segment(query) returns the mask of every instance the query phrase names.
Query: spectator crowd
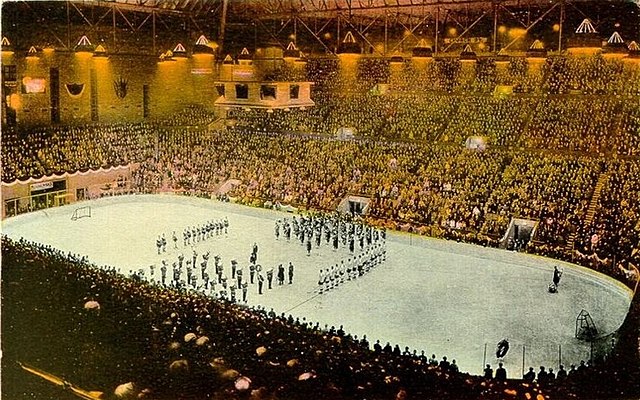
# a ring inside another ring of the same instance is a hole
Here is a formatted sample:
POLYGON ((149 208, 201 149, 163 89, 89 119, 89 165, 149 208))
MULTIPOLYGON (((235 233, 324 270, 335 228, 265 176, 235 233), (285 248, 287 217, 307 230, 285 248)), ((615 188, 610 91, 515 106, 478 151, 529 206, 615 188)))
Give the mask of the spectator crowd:
MULTIPOLYGON (((135 163, 131 192, 172 192, 220 198, 254 206, 291 205, 301 209, 333 212, 348 194, 370 198, 366 224, 379 228, 400 230, 497 247, 512 217, 537 220, 536 236, 521 250, 585 264, 634 286, 633 266, 640 266, 640 69, 619 61, 598 57, 551 57, 538 66, 518 58, 505 65, 489 59, 470 64, 453 59, 395 64, 374 58, 351 62, 329 59, 309 61, 305 78, 314 82, 312 97, 317 106, 304 110, 229 111, 227 129, 209 129, 216 115, 197 105, 164 120, 133 124, 46 127, 31 132, 3 131, 2 182, 56 173, 135 163), (344 127, 354 128, 354 138, 336 138, 335 131, 344 127), (469 137, 481 137, 486 146, 467 148, 469 137), (496 93, 496 85, 511 85, 514 94, 496 93), (603 185, 598 198, 594 197, 598 181, 603 185)), ((161 290, 142 281, 121 276, 113 268, 99 269, 76 257, 34 244, 3 239, 3 264, 20 266, 15 279, 25 279, 47 295, 37 301, 46 302, 52 289, 61 296, 61 309, 50 312, 83 325, 79 343, 62 342, 78 351, 77 359, 67 359, 70 370, 99 384, 116 384, 115 379, 136 379, 136 386, 164 394, 177 390, 192 398, 204 393, 239 397, 238 379, 248 377, 251 387, 286 399, 309 393, 318 398, 375 394, 440 398, 497 398, 515 392, 514 399, 547 390, 567 396, 579 392, 580 370, 561 383, 545 371, 536 383, 501 384, 457 373, 449 363, 434 365, 416 353, 370 349, 366 340, 266 312, 192 293, 185 284, 161 290), (107 357, 101 346, 122 358, 112 382, 91 367, 98 357, 107 357), (94 300, 102 305, 99 313, 78 312, 78 302, 94 300), (114 340, 139 338, 115 350, 114 340), (101 330, 111 317, 125 323, 101 330), (57 280, 64 283, 59 289, 52 288, 57 280), (168 367, 172 378, 164 382, 168 367)), ((622 388, 620 379, 597 367, 589 377, 597 376, 609 395, 622 388)), ((19 298, 10 296, 14 312, 36 312, 19 298)), ((294 75, 286 69, 274 72, 273 79, 294 75)), ((12 291, 26 290, 18 284, 12 291)))

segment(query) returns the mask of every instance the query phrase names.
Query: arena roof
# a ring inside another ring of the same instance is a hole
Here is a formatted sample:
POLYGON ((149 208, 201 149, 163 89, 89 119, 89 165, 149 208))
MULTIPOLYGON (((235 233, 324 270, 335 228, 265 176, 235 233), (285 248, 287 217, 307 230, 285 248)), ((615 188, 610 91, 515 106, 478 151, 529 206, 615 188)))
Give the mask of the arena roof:
MULTIPOLYGON (((94 4, 100 6, 110 6, 114 4, 136 11, 150 11, 195 14, 212 12, 225 1, 230 8, 250 12, 260 12, 264 17, 279 18, 294 14, 321 17, 328 17, 340 12, 373 14, 390 11, 411 10, 427 12, 439 7, 450 9, 461 8, 485 8, 494 4, 523 7, 549 5, 560 2, 562 0, 86 0, 75 2, 85 4, 94 4)), ((570 0, 569 3, 584 2, 590 0, 570 0)))

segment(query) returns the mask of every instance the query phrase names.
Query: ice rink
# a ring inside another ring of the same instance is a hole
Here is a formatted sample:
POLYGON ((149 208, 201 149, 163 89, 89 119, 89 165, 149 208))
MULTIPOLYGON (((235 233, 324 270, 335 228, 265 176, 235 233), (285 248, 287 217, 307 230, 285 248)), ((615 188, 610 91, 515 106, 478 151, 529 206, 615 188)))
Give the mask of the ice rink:
POLYGON ((348 282, 327 293, 317 294, 318 271, 349 257, 349 250, 342 247, 336 252, 324 242, 307 256, 305 247, 295 240, 275 239, 273 221, 294 215, 285 213, 202 199, 167 195, 140 195, 106 198, 14 217, 3 221, 2 232, 15 239, 22 237, 86 256, 95 264, 117 266, 123 273, 144 268, 149 275, 149 264, 159 265, 163 258, 172 263, 180 252, 189 258, 194 250, 182 246, 182 229, 226 216, 230 224, 229 233, 200 242, 195 246, 198 253, 210 251, 209 274, 213 276, 213 254, 219 254, 230 277, 230 259, 236 259, 246 270, 253 242, 259 245, 258 262, 267 268, 291 261, 296 266, 293 285, 275 286, 260 296, 255 285, 249 285, 248 305, 258 304, 324 325, 344 326, 344 330, 359 337, 365 334, 372 345, 377 339, 431 354, 456 360, 462 371, 480 374, 483 366, 484 350, 487 345, 486 362, 496 366, 495 347, 501 339, 508 337, 511 347, 503 361, 510 377, 521 377, 524 345, 526 368, 544 365, 557 370, 561 347, 562 363, 567 367, 589 358, 590 344, 575 339, 576 319, 582 308, 590 313, 600 333, 609 333, 620 326, 629 308, 631 291, 611 278, 584 268, 535 256, 397 233, 387 234, 387 261, 362 277, 348 282), (547 293, 554 265, 565 268, 558 294, 547 293), (73 210, 86 205, 91 206, 91 217, 71 221, 73 210), (156 238, 163 233, 168 238, 167 253, 157 255, 156 238), (177 250, 172 247, 171 233, 175 230, 179 238, 177 250))

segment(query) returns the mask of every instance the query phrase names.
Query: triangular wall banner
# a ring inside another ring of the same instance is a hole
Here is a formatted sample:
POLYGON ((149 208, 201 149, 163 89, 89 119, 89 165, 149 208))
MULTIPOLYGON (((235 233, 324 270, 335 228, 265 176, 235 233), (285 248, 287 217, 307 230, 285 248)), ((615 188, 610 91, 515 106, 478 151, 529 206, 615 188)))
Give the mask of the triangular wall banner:
POLYGON ((196 45, 201 45, 205 46, 208 45, 209 42, 207 38, 203 35, 201 35, 196 42, 196 45))
POLYGON ((241 54, 242 55, 249 55, 249 52, 246 47, 242 49, 241 54))
POLYGON ((2 40, 1 45, 4 46, 10 46, 11 44, 7 37, 2 37, 2 40))
POLYGON ((179 52, 186 52, 186 50, 182 44, 180 43, 178 43, 175 47, 173 51, 174 53, 179 52))
POLYGON ((585 18, 579 26, 576 31, 576 33, 596 33, 596 31, 592 24, 590 20, 585 18))
POLYGON ((464 48, 463 53, 472 53, 473 51, 470 45, 468 44, 466 44, 464 48))
POLYGON ((86 35, 83 35, 79 40, 77 44, 77 46, 91 46, 91 42, 89 40, 86 35))
POLYGON ((97 53, 106 53, 106 49, 101 45, 98 45, 95 49, 94 51, 97 53))
POLYGON ((293 51, 297 50, 297 49, 294 43, 292 42, 291 41, 288 45, 286 50, 293 51))
POLYGON ((28 54, 31 55, 36 55, 37 53, 37 48, 36 50, 35 46, 31 46, 29 50, 28 49, 28 54))
POLYGON ((82 95, 85 86, 84 83, 66 83, 65 86, 69 95, 72 97, 78 97, 82 95))
POLYGON ((232 62, 233 60, 233 59, 229 54, 224 58, 223 62, 232 62))
POLYGON ((640 51, 640 46, 634 41, 633 41, 629 44, 628 49, 628 50, 633 51, 640 51))
POLYGON ((344 38, 343 43, 356 43, 356 41, 351 31, 348 31, 344 38))
POLYGON ((608 40, 608 43, 613 44, 620 44, 624 43, 624 42, 622 38, 617 31, 615 32, 614 32, 608 40))

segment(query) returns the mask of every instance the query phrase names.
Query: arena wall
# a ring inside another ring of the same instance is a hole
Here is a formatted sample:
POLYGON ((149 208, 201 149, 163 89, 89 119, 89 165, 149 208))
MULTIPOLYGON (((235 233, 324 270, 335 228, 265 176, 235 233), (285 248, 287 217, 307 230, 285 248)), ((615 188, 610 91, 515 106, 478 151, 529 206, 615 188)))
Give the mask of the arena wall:
POLYGON ((16 65, 16 83, 4 82, 5 96, 9 97, 8 106, 15 110, 18 128, 48 125, 58 122, 65 125, 84 124, 94 122, 107 123, 138 122, 148 118, 155 119, 179 111, 189 104, 200 104, 211 107, 216 98, 214 81, 217 77, 214 57, 210 55, 200 55, 159 63, 155 57, 132 55, 113 55, 109 57, 94 57, 92 53, 50 51, 40 51, 36 57, 26 57, 22 54, 3 52, 3 65, 16 65), (30 79, 44 79, 44 91, 36 93, 26 93, 25 83, 30 79), (55 121, 52 111, 55 102, 53 98, 56 90, 59 94, 59 121, 55 121), (75 95, 67 90, 67 84, 83 84, 81 93, 75 95), (55 89, 51 82, 57 68, 60 83, 55 89), (147 91, 147 112, 145 116, 144 90, 147 91), (94 103, 92 111, 92 95, 94 103))
POLYGON ((36 197, 44 197, 47 201, 37 206, 47 208, 71 203, 92 198, 125 193, 129 191, 131 180, 131 171, 137 168, 137 164, 126 165, 82 172, 55 174, 38 178, 33 178, 23 181, 17 180, 11 183, 1 183, 3 204, 2 211, 2 219, 21 213, 26 212, 31 208, 36 207, 36 197), (58 187, 54 189, 54 182, 62 182, 58 187), (59 198, 56 203, 54 196, 59 198))

